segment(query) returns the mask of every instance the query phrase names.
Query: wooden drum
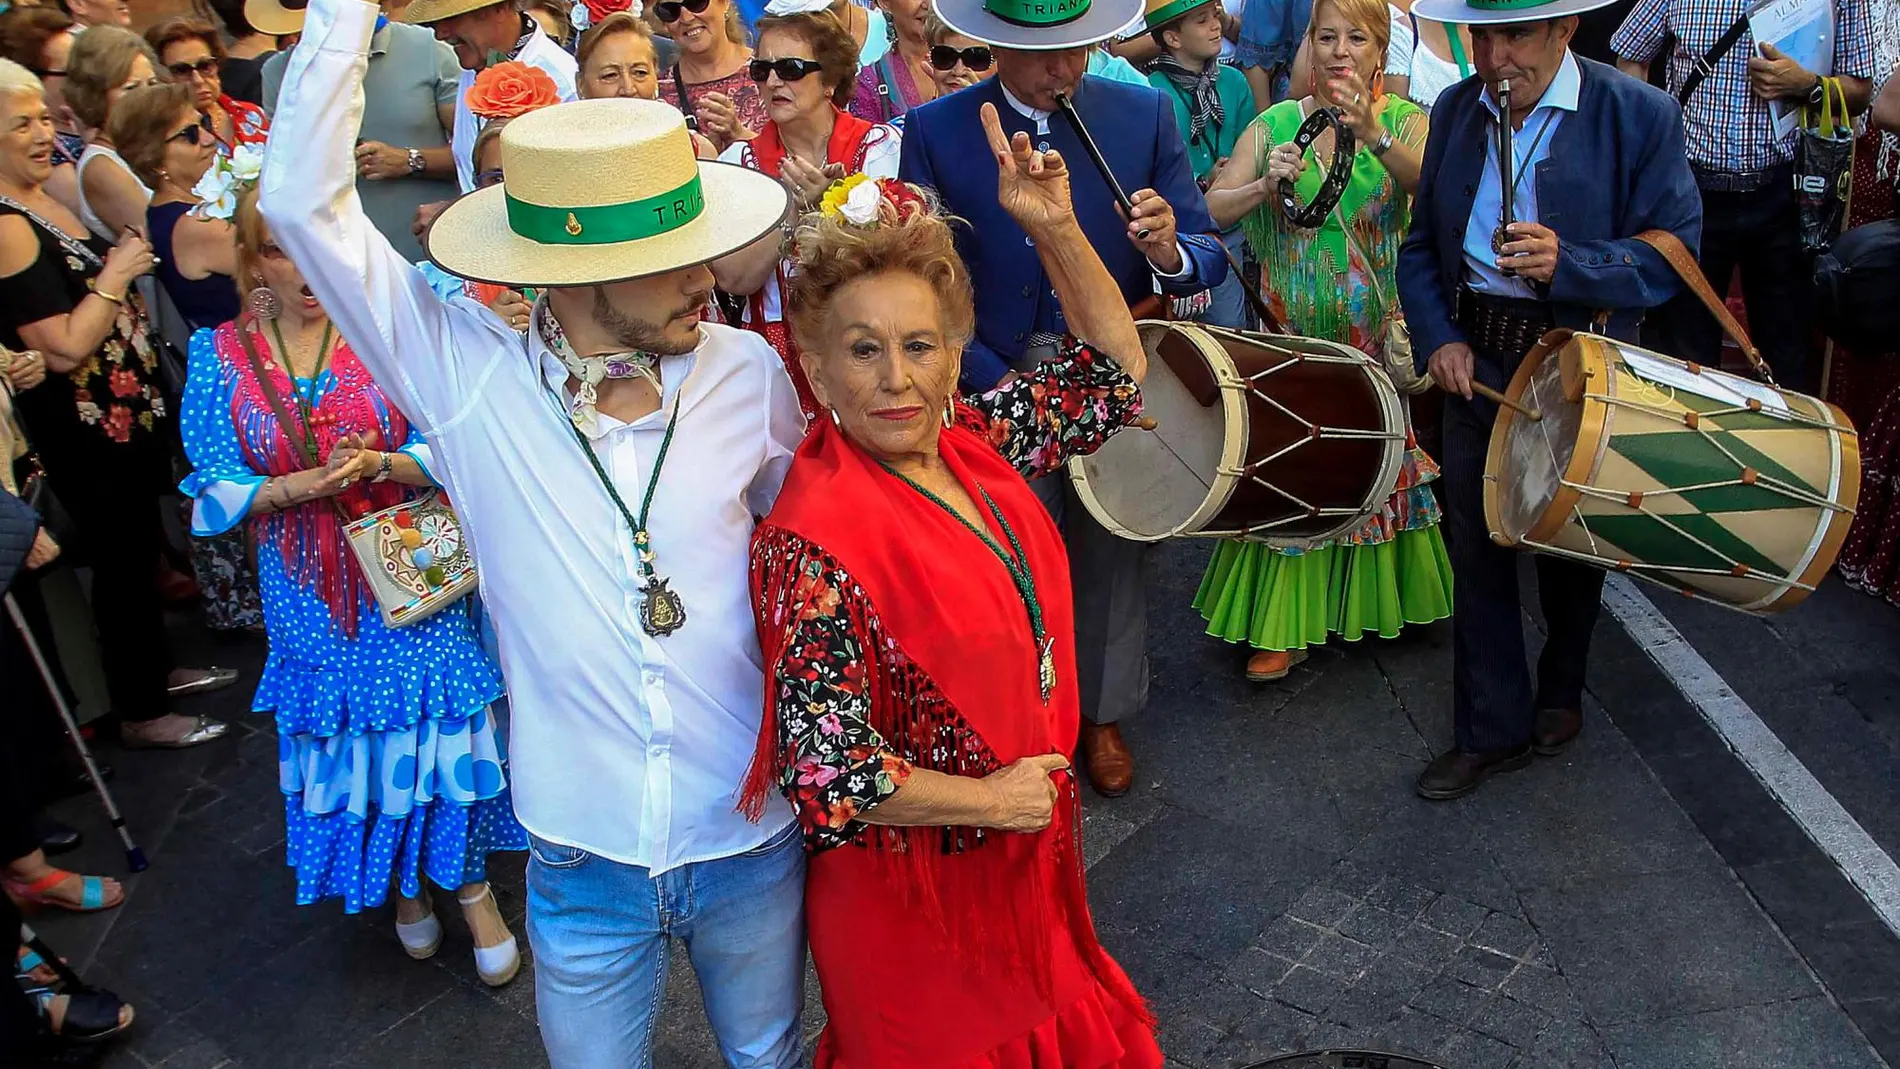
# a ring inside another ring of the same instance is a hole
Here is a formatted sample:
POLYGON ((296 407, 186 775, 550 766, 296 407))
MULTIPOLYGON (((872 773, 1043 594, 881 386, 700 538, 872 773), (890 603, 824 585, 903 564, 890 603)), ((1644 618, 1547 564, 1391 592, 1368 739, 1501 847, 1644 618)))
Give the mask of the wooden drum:
POLYGON ((1159 423, 1155 431, 1118 433, 1092 455, 1070 461, 1071 478, 1082 504, 1110 531, 1127 539, 1153 542, 1175 536, 1244 537, 1284 545, 1314 544, 1351 532, 1393 492, 1403 458, 1406 427, 1400 398, 1381 368, 1352 347, 1308 338, 1250 333, 1184 323, 1145 321, 1138 325, 1150 366, 1143 384, 1144 412, 1159 423))
POLYGON ((1561 330, 1549 333, 1521 364, 1506 394, 1541 411, 1540 422, 1501 407, 1490 441, 1483 487, 1487 523, 1494 541, 1557 555, 1656 582, 1691 596, 1757 614, 1781 611, 1802 601, 1831 567, 1847 534, 1858 498, 1860 470, 1856 432, 1841 410, 1819 399, 1685 362, 1594 334, 1561 330))

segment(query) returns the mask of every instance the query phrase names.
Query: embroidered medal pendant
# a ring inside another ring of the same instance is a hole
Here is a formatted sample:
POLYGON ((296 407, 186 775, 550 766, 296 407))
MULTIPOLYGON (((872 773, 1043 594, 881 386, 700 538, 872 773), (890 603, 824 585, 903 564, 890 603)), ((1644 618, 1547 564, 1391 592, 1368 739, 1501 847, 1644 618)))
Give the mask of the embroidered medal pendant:
POLYGON ((679 629, 686 621, 685 607, 679 595, 668 588, 668 580, 655 575, 649 575, 647 583, 643 590, 644 597, 641 612, 640 622, 644 631, 656 637, 665 637, 679 629))
POLYGON ((1053 640, 1046 637, 1041 645, 1039 661, 1039 678, 1042 702, 1047 705, 1051 697, 1057 681, 1055 663, 1052 646, 1053 640))
POLYGON ((1500 225, 1494 231, 1491 242, 1492 251, 1499 255, 1503 255, 1504 247, 1511 239, 1504 226, 1500 225))

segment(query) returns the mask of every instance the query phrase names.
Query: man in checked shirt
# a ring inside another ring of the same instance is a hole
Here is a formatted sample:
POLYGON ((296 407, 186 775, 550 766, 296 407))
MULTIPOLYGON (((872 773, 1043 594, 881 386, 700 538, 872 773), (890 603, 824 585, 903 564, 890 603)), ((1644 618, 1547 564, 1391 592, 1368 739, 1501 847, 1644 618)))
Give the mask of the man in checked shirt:
MULTIPOLYGON (((1667 90, 1683 101, 1686 149, 1705 207, 1700 262, 1717 291, 1725 293, 1734 270, 1739 266, 1752 336, 1782 385, 1811 391, 1817 382, 1809 369, 1811 262, 1800 241, 1792 175, 1797 135, 1775 136, 1768 101, 1820 104, 1822 78, 1745 30, 1683 99, 1685 83, 1727 33, 1755 5, 1754 0, 1640 0, 1611 41, 1621 69, 1645 80, 1668 35, 1674 35, 1673 51, 1666 57, 1667 90)), ((1835 0, 1832 75, 1840 80, 1851 114, 1867 108, 1876 63, 1866 0, 1835 0)), ((1719 365, 1722 330, 1692 295, 1675 297, 1658 315, 1656 341, 1668 353, 1711 366, 1719 365)))

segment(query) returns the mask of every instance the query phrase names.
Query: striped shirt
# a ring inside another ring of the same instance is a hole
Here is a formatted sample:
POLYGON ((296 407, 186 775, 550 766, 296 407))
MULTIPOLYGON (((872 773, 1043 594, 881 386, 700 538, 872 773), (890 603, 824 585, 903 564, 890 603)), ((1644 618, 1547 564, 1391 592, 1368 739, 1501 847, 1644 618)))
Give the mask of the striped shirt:
MULTIPOLYGON (((1692 165, 1720 172, 1754 173, 1794 159, 1796 137, 1776 138, 1769 106, 1750 91, 1747 62, 1758 50, 1752 32, 1745 32, 1694 92, 1684 110, 1686 151, 1692 165)), ((1612 38, 1612 49, 1621 58, 1646 63, 1655 60, 1668 33, 1678 40, 1674 51, 1667 59, 1667 86, 1676 94, 1696 63, 1752 4, 1752 0, 1641 0, 1612 38)), ((1835 0, 1835 37, 1831 71, 1817 73, 1868 79, 1875 74, 1876 61, 1866 0, 1835 0)))

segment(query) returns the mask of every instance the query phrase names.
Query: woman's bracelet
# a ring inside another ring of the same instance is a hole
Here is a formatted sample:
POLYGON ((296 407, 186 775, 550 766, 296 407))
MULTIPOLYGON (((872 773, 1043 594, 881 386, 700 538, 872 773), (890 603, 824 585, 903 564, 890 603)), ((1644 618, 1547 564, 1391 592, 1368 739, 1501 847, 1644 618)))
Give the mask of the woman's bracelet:
POLYGON ((392 473, 392 459, 393 455, 389 452, 382 452, 377 470, 371 481, 375 483, 382 483, 388 480, 392 473))
POLYGON ((96 287, 96 280, 88 280, 87 286, 90 292, 116 305, 124 306, 124 296, 111 294, 96 287))

